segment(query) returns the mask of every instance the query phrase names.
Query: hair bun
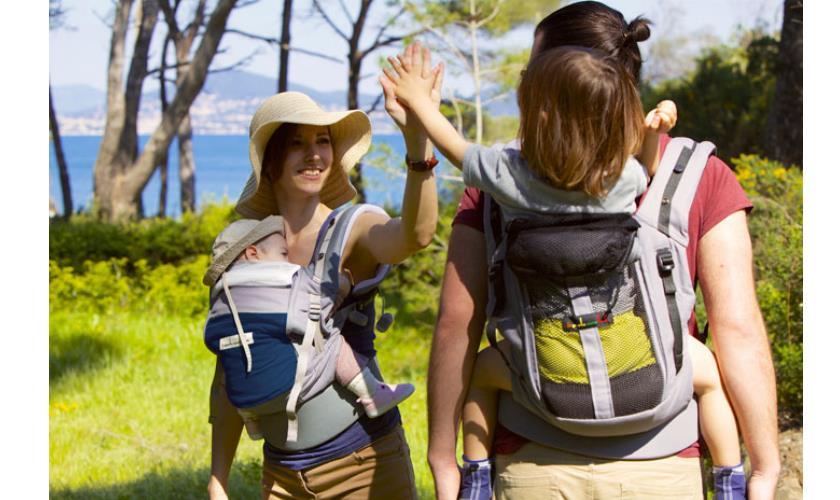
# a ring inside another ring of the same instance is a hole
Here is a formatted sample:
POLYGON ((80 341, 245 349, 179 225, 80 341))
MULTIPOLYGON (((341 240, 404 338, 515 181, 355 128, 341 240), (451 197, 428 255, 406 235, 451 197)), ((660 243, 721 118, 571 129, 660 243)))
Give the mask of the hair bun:
POLYGON ((641 17, 637 17, 630 22, 629 25, 625 43, 637 42, 642 42, 646 40, 650 37, 650 30, 649 25, 651 24, 650 20, 641 17))

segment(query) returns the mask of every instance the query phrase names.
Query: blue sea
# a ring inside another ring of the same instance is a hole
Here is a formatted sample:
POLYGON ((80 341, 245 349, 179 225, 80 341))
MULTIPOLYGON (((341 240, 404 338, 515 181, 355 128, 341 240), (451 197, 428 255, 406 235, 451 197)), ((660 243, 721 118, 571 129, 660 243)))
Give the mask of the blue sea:
MULTIPOLYGON (((196 191, 198 204, 220 201, 225 198, 230 201, 236 201, 251 171, 248 155, 248 136, 194 136, 193 140, 196 165, 196 191)), ((363 177, 366 183, 367 202, 382 206, 389 206, 399 209, 402 199, 405 167, 403 161, 405 151, 402 136, 398 134, 380 134, 374 136, 371 152, 363 159, 363 177), (375 164, 381 164, 386 169, 378 168, 375 164), (384 152, 390 148, 390 155, 384 152)), ((74 210, 84 210, 90 207, 93 197, 93 168, 101 140, 100 136, 62 136, 62 144, 69 171, 74 210)), ((173 141, 169 154, 167 205, 166 214, 175 217, 180 216, 180 190, 178 172, 177 142, 173 141)), ((146 217, 157 214, 161 183, 159 172, 155 172, 143 192, 143 204, 146 217)), ((50 141, 50 195, 60 213, 63 206, 58 170, 52 141, 50 141)), ((141 149, 149 136, 140 136, 141 149)), ((452 185, 439 181, 440 188, 452 185)))

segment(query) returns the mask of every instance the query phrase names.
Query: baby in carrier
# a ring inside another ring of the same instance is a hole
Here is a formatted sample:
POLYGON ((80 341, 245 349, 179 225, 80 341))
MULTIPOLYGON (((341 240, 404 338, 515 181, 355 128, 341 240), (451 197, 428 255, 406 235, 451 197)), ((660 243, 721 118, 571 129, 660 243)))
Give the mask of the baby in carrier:
MULTIPOLYGON (((492 196, 508 220, 567 214, 634 214, 637 200, 644 192, 659 163, 659 134, 669 131, 676 119, 676 111, 667 100, 645 118, 633 80, 617 62, 598 51, 563 47, 540 53, 527 66, 518 89, 521 147, 486 147, 466 142, 430 101, 428 80, 406 61, 391 61, 393 68, 385 72, 399 99, 415 113, 437 148, 457 167, 463 170, 464 182, 492 196), (632 155, 641 152, 639 161, 632 155)), ((460 498, 492 498, 491 451, 500 390, 511 391, 510 344, 503 339, 496 348, 483 349, 477 357, 463 413, 464 461, 460 498)), ((693 387, 698 400, 701 431, 713 457, 716 492, 725 481, 731 498, 744 498, 746 482, 741 461, 736 422, 724 392, 713 354, 693 337, 687 347, 693 366, 693 387)), ((534 322, 534 335, 540 371, 558 369, 560 378, 587 377, 585 364, 578 362, 573 374, 569 369, 580 356, 580 342, 575 343, 576 325, 549 318, 534 322)), ((620 336, 613 342, 623 342, 622 347, 649 342, 640 317, 626 313, 620 336)), ((571 407, 575 395, 560 396, 555 405, 571 407)), ((631 347, 614 356, 626 356, 631 347)))
MULTIPOLYGON (((300 266, 289 262, 282 217, 274 215, 261 220, 246 219, 235 221, 223 230, 215 240, 212 251, 213 262, 203 281, 211 287, 211 309, 205 328, 204 338, 206 346, 218 357, 224 372, 228 397, 243 417, 249 436, 253 439, 262 439, 257 415, 247 409, 266 404, 288 392, 294 383, 297 361, 295 349, 286 333, 286 319, 291 285, 300 266)), ((368 366, 368 358, 352 350, 345 340, 340 337, 340 348, 335 368, 335 380, 356 395, 367 416, 373 418, 381 415, 409 397, 415 391, 412 384, 386 384, 377 378, 368 366)), ((353 285, 348 273, 342 272, 337 303, 348 295, 353 285)))

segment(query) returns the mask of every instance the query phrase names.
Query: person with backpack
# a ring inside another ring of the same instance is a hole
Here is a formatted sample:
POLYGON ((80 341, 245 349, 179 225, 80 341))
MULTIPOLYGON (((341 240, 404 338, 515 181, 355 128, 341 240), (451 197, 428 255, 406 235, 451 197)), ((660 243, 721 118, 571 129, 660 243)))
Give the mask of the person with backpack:
MULTIPOLYGON (((302 308, 301 314, 289 314, 285 331, 297 339, 297 371, 303 363, 306 381, 333 377, 328 371, 318 378, 319 359, 335 345, 336 331, 353 350, 368 358, 373 373, 381 378, 377 368, 374 326, 388 326, 375 319, 374 296, 391 265, 400 262, 432 242, 437 221, 437 198, 432 145, 402 107, 390 98, 384 106, 404 134, 408 168, 401 218, 391 218, 381 208, 371 205, 345 205, 357 195, 347 175, 371 146, 371 123, 362 111, 326 112, 303 93, 287 92, 274 95, 261 104, 251 121, 249 148, 253 171, 235 207, 241 216, 258 220, 270 215, 282 215, 288 262, 299 265, 306 275, 299 286, 299 299, 289 299, 302 308), (346 270, 353 279, 353 286, 340 304, 336 301, 339 273, 346 270)), ((276 411, 259 416, 260 430, 265 439, 262 484, 263 498, 298 498, 363 496, 373 498, 416 498, 412 463, 397 407, 375 418, 368 418, 353 396, 331 382, 322 391, 298 398, 313 388, 305 384, 276 411)), ((207 488, 211 498, 227 498, 227 480, 244 421, 228 397, 224 374, 218 363, 210 395, 212 434, 211 477, 207 488)), ((423 67, 428 74, 439 74, 440 68, 423 67)), ((439 99, 439 83, 430 91, 439 99)))
MULTIPOLYGON (((698 178, 688 201, 680 200, 682 230, 690 288, 699 276, 724 382, 730 395, 752 463, 749 491, 751 498, 772 498, 779 467, 773 370, 751 274, 751 250, 744 215, 752 207, 728 167, 710 153, 710 147, 701 147, 690 169, 698 178)), ((633 436, 582 437, 545 424, 520 400, 502 397, 494 445, 497 461, 496 498, 532 498, 559 494, 573 498, 584 490, 589 498, 637 497, 692 498, 702 496, 696 436, 696 412, 683 411, 671 422, 633 436)), ((439 498, 456 498, 460 477, 454 455, 461 406, 473 367, 474 356, 484 325, 488 295, 496 295, 489 280, 489 250, 485 237, 485 215, 489 197, 476 189, 467 187, 454 222, 429 367, 429 460, 439 498)), ((620 13, 598 2, 578 2, 557 10, 541 22, 536 29, 532 57, 558 46, 573 45, 598 49, 617 58, 637 81, 641 64, 637 43, 650 36, 645 22, 639 18, 628 24, 620 13)), ((690 141, 662 138, 659 151, 671 163, 690 141)), ((649 194, 661 195, 672 174, 668 172, 653 181, 649 194)), ((686 323, 693 337, 699 335, 693 314, 686 323)), ((683 322, 689 314, 681 309, 683 322)))
MULTIPOLYGON (((643 285, 654 278, 633 266, 640 262, 646 239, 633 237, 639 226, 631 216, 636 210, 635 199, 643 194, 648 184, 643 166, 630 155, 642 149, 643 138, 657 145, 659 133, 672 128, 674 115, 663 104, 649 116, 650 127, 644 129, 641 102, 630 75, 615 60, 598 51, 571 47, 561 47, 542 52, 529 62, 518 87, 521 150, 479 146, 465 141, 429 100, 420 70, 403 61, 392 61, 394 69, 390 76, 396 96, 417 115, 431 140, 464 175, 465 185, 481 189, 498 203, 509 236, 505 244, 489 243, 502 251, 528 296, 511 316, 529 315, 527 328, 512 328, 513 339, 480 352, 464 411, 464 467, 459 499, 489 500, 492 494, 490 452, 499 391, 513 391, 511 380, 533 367, 541 387, 533 397, 540 409, 580 432, 588 432, 587 423, 598 424, 597 434, 628 434, 652 428, 688 405, 687 384, 668 395, 666 366, 675 363, 673 378, 692 379, 699 402, 700 424, 712 453, 717 498, 744 498, 745 482, 736 425, 710 352, 693 338, 688 345, 692 363, 682 364, 682 343, 672 354, 656 347, 663 342, 661 330, 671 324, 656 324, 656 318, 668 316, 668 311, 655 311, 643 285), (656 406, 674 408, 646 418, 637 417, 633 425, 627 421, 656 406), (597 388, 599 368, 609 389, 597 388), (581 312, 581 298, 585 297, 591 310, 581 312), (615 420, 614 431, 605 431, 609 419, 615 420), (531 367, 525 358, 536 355, 531 367)), ((658 147, 651 157, 640 157, 652 175, 657 167, 658 147)), ((494 344, 496 327, 487 332, 494 344)))

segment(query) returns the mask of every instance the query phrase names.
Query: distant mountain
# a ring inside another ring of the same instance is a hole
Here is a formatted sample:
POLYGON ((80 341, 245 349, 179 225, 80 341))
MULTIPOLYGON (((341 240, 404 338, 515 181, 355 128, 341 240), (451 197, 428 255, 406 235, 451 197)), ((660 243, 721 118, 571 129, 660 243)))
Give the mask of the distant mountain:
MULTIPOLYGON (((209 74, 204 87, 191 109, 191 117, 195 134, 242 135, 247 134, 250 118, 262 100, 276 92, 276 79, 242 71, 228 71, 209 74)), ((62 133, 66 135, 101 135, 105 121, 106 92, 89 86, 72 85, 53 87, 53 97, 62 133)), ((160 115, 158 89, 148 84, 142 98, 138 126, 141 134, 150 134, 159 123, 160 115)), ((346 92, 342 90, 324 92, 290 82, 290 90, 306 93, 327 110, 346 109, 346 92)), ((515 96, 512 92, 506 99, 493 102, 487 109, 494 115, 517 114, 515 96)), ((380 109, 370 114, 375 131, 382 133, 394 133, 396 129, 380 105, 380 109)), ((368 109, 376 99, 376 95, 360 94, 359 98, 362 109, 368 109)))

